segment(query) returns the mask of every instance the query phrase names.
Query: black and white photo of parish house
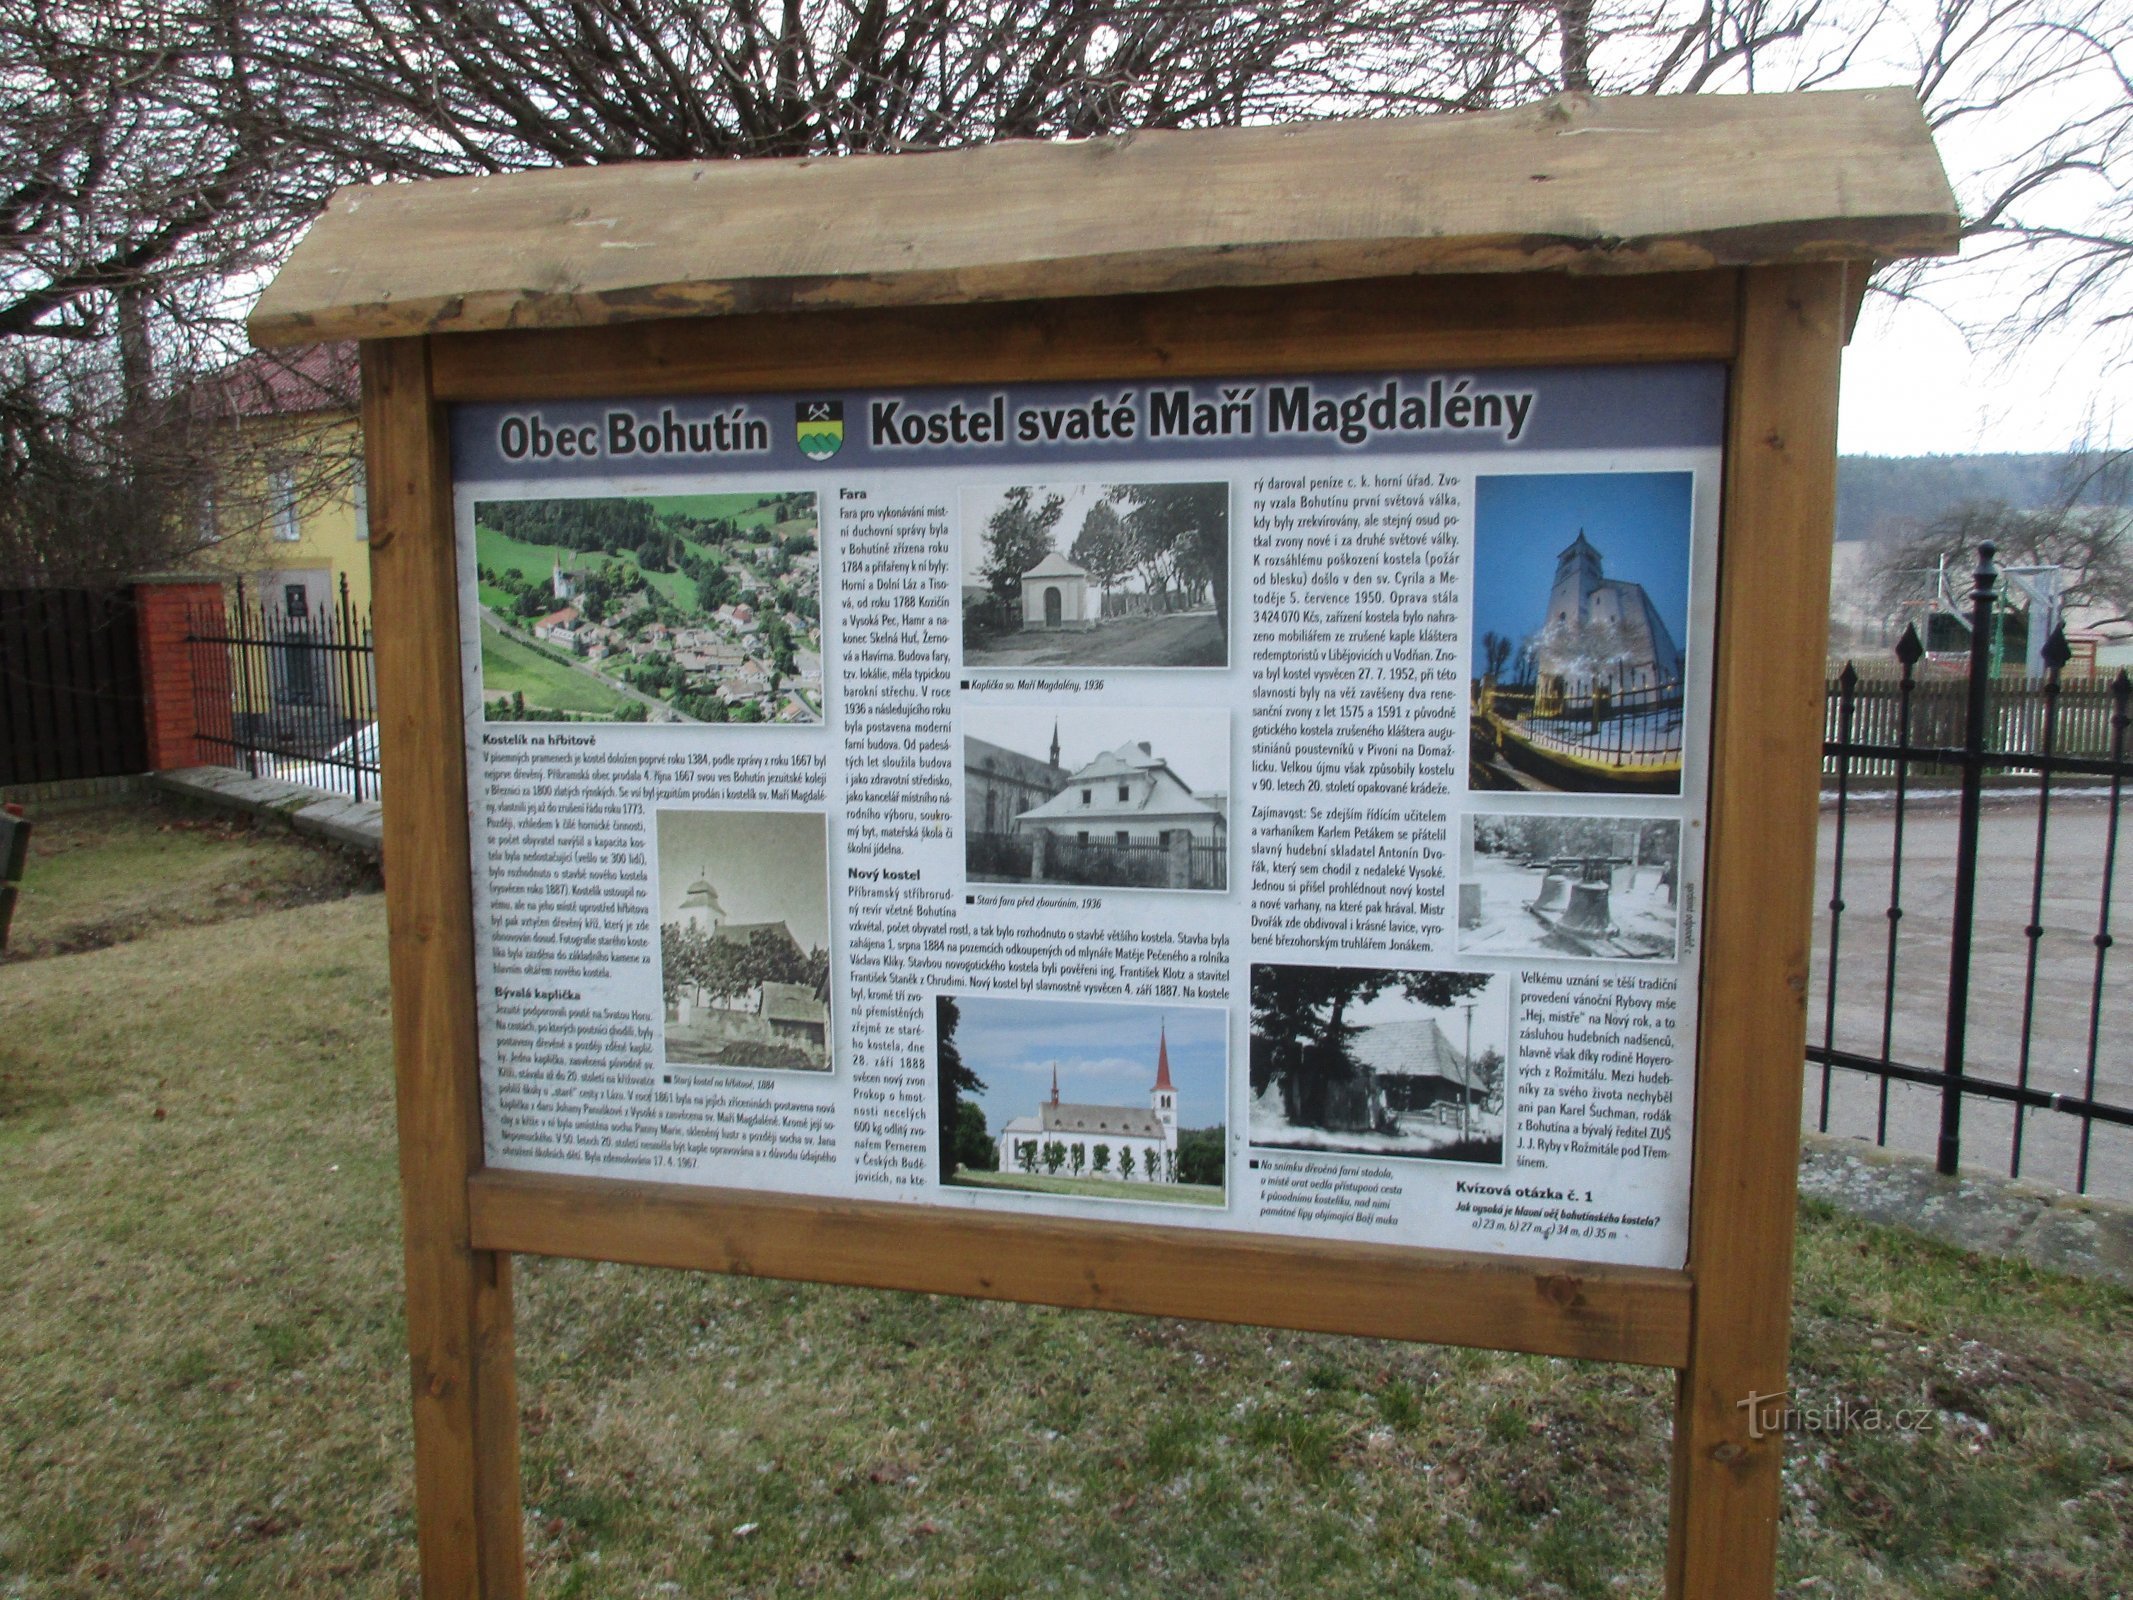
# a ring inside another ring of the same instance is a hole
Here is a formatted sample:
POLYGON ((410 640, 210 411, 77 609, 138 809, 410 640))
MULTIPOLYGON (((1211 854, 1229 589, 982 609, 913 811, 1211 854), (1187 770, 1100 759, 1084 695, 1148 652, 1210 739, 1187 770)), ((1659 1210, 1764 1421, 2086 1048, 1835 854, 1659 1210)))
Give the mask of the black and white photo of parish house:
POLYGON ((1205 483, 1033 484, 971 487, 962 498, 962 637, 965 668, 1223 668, 1229 661, 1229 485, 1205 483))
POLYGON ((1456 943, 1461 953, 1673 961, 1679 949, 1680 824, 1678 820, 1612 816, 1511 815, 1476 813, 1463 819, 1456 943))
POLYGON ((819 813, 664 809, 656 817, 665 1057, 668 1065, 828 1071, 832 1061, 826 819, 819 813))
POLYGON ((1255 964, 1251 969, 1250 1107, 1249 1138, 1254 1147, 1491 1163, 1502 1162, 1511 1074, 1511 979, 1504 974, 1293 964, 1255 964))
POLYGON ((1124 708, 1089 710, 984 706, 965 709, 963 724, 965 858, 968 881, 987 883, 1045 882, 1126 888, 1219 891, 1228 889, 1229 723, 1224 711, 1124 708))

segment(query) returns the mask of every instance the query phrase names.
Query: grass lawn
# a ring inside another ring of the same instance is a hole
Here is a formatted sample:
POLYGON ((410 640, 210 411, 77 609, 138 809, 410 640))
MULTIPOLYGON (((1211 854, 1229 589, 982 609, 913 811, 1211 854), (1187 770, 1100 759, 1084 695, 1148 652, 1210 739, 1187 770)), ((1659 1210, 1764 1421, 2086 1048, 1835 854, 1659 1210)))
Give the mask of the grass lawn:
POLYGON ((1208 1185, 1162 1184, 1093 1176, 1081 1177, 1028 1174, 1017 1171, 981 1172, 959 1167, 956 1182, 961 1185, 1030 1192, 1126 1199, 1148 1202, 1220 1206, 1225 1198, 1222 1189, 1208 1185))
MULTIPOLYGON (((519 1271, 520 1404, 534 1596, 1079 1596, 1521 1600, 1656 1593, 1663 1556, 1670 1375, 1640 1369, 531 1259, 519 1271)), ((0 969, 0 1600, 199 1596, 413 1597, 415 1582, 382 899, 362 894, 0 969)), ((1917 1428, 1798 1436, 1788 1465, 1782 1593, 1850 1600, 2133 1593, 2133 1296, 1974 1258, 1811 1208, 1804 1212, 1793 1363, 1800 1404, 1919 1408, 1917 1428)))
POLYGON ((523 692, 527 705, 544 709, 613 717, 630 701, 589 675, 553 659, 532 646, 505 636, 484 618, 481 631, 483 686, 487 693, 523 692))
POLYGON ((4 961, 108 946, 150 929, 182 923, 214 921, 346 894, 376 877, 369 864, 229 813, 147 802, 38 816, 32 807, 33 829, 25 876, 4 961))
MULTIPOLYGON (((551 578, 554 563, 574 564, 584 554, 565 545, 537 544, 520 540, 484 524, 476 523, 477 562, 500 574, 516 567, 528 581, 541 582, 551 578)), ((615 558, 630 566, 635 566, 633 555, 615 558)))

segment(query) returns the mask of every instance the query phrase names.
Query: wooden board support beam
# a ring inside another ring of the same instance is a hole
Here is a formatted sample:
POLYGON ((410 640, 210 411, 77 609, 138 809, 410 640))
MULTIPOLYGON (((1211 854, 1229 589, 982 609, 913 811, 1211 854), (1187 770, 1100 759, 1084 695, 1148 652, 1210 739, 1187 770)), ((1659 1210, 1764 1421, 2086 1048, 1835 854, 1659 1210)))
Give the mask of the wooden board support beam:
POLYGON ((465 767, 461 728, 456 561, 451 535, 449 461, 442 409, 430 395, 427 351, 421 340, 372 343, 363 352, 363 405, 370 506, 381 765, 395 775, 382 798, 409 1346, 415 1439, 416 1510, 425 1600, 516 1600, 524 1586, 511 1284, 508 1258, 471 1245, 465 1181, 482 1161, 465 767))
POLYGON ((1786 1389, 1811 903, 1822 744, 1828 577, 1835 488, 1837 381, 1846 310, 1842 266, 1760 268, 1744 275, 1741 347, 1733 377, 1722 530, 1701 1017, 1689 1266, 1697 1285, 1688 1362, 1680 1381, 1675 1424, 1668 1590, 1671 1600, 1718 1600, 1773 1592, 1785 1436, 1756 1428, 1744 1401, 1786 1389))
POLYGON ((1009 306, 947 307, 697 320, 538 332, 502 332, 431 341, 438 397, 455 401, 518 401, 618 395, 763 389, 1215 376, 1280 370, 1323 371, 1729 359, 1735 347, 1739 288, 1731 271, 1583 281, 1560 274, 1391 279, 1335 286, 1210 291, 1155 297, 1113 296, 1009 306))
POLYGON ((485 1249, 1280 1327, 1668 1366, 1685 1360, 1690 1284, 1683 1273, 1317 1240, 1306 1249, 1278 1237, 742 1192, 487 1170, 467 1185, 474 1240, 485 1249))
POLYGON ((259 343, 362 337, 388 879, 419 1530, 425 1600, 518 1600, 524 1589, 510 1269, 517 1252, 1626 1361, 1678 1370, 1667 1594, 1674 1600, 1734 1600, 1773 1592, 1783 1445, 1741 1403, 1785 1388, 1839 351, 1875 257, 1952 250, 1956 211, 1922 120, 1907 91, 1564 101, 1486 116, 1169 133, 892 158, 644 165, 345 191, 262 301, 251 327, 259 343), (1093 1219, 489 1170, 483 1167, 467 775, 447 403, 1407 370, 1685 361, 1730 362, 1703 905, 1681 908, 1702 961, 1688 1267, 1668 1270, 1093 1219))

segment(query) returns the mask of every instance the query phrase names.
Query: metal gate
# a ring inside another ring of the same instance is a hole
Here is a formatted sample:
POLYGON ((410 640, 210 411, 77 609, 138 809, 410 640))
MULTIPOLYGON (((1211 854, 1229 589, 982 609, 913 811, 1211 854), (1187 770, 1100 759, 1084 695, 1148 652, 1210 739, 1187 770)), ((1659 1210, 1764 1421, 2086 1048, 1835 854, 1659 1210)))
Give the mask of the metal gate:
POLYGON ((368 620, 353 606, 343 574, 337 604, 317 609, 253 601, 239 582, 234 605, 196 611, 189 620, 187 644, 191 652, 197 740, 224 765, 365 799, 378 797, 379 778, 373 650, 368 620))
MULTIPOLYGON (((2123 975, 2113 978, 2114 919, 2126 916, 2127 886, 2118 873, 2132 683, 2122 669, 2108 684, 2065 681, 2070 652, 2062 627, 2045 646, 2043 680, 1995 677, 1989 648, 1972 648, 1961 681, 1920 682, 1926 647, 1911 627, 1894 649, 1898 675, 1876 681, 1849 663, 1831 688, 1824 782, 1834 788, 1834 828, 1824 828, 1829 864, 1819 1042, 1809 1045, 1809 1062, 1820 1066, 1819 1128, 1831 1131, 1840 1073, 1866 1075, 1874 1090, 1870 1107, 1849 1108, 1871 1120, 1876 1143, 1891 1142, 1891 1086, 1921 1086, 1938 1099, 1929 1132, 1940 1172, 1953 1173, 1963 1151, 1965 1109, 1989 1103, 2006 1122, 2010 1174, 2048 1164, 2052 1179, 2085 1194, 2093 1183, 2097 1129, 2120 1133, 2113 1159, 2133 1152, 2133 1005, 2123 975), (1944 984, 1936 1053, 1922 1034, 1920 1000, 1944 984), (1980 905, 1981 841, 1989 830, 1991 887, 1980 905), (1953 865, 1946 900, 1934 875, 1953 865), (1942 837, 1953 820, 1952 864, 1942 837)), ((1987 543, 1973 578, 1970 640, 1984 642, 1993 623, 1998 571, 1987 543)))

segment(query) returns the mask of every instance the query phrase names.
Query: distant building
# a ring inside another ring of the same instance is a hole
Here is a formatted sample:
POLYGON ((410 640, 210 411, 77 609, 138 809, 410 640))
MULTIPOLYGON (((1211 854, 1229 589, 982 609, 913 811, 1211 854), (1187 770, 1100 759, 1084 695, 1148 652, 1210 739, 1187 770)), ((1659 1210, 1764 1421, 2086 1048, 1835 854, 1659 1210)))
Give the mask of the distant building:
POLYGON ((566 606, 538 618, 532 625, 532 632, 536 638, 568 644, 580 615, 576 606, 566 606))
MULTIPOLYGON (((713 941, 748 944, 761 932, 767 932, 786 945, 796 959, 805 952, 784 920, 747 923, 728 922, 716 891, 706 875, 700 875, 686 891, 678 922, 713 941)), ((695 989, 680 996, 676 1019, 686 1025, 697 1011, 712 1009, 763 1014, 768 991, 799 988, 793 985, 762 984, 736 995, 712 997, 695 989)))
POLYGON ((760 1013, 774 1037, 803 1045, 819 1052, 827 1049, 828 1009, 816 992, 804 985, 771 981, 760 987, 760 1013))
POLYGON ((587 566, 566 566, 558 560, 552 562, 551 585, 553 596, 557 601, 569 601, 578 597, 583 591, 586 582, 592 575, 593 569, 587 566))
POLYGON ((1471 1108, 1479 1108, 1488 1097, 1470 1061, 1447 1039, 1437 1019, 1425 1018, 1371 1024, 1357 1029, 1347 1037, 1348 1053, 1365 1075, 1371 1094, 1389 1114, 1423 1112, 1445 1105, 1456 1111, 1462 1100, 1471 1108))
POLYGON ((1580 696, 1602 687, 1614 692, 1678 685, 1682 677, 1682 653, 1641 583, 1605 577, 1602 553, 1579 531, 1574 541, 1561 552, 1544 622, 1531 643, 1540 683, 1553 694, 1580 696))
POLYGON ((1119 1173, 1121 1154, 1132 1151, 1134 1176, 1165 1183, 1177 1181, 1177 1093, 1170 1074, 1167 1052, 1167 1029, 1160 1031, 1156 1077, 1147 1108, 1061 1102, 1056 1063, 1049 1100, 1040 1104, 1035 1115, 1010 1119, 998 1136, 999 1169, 1004 1172, 1044 1169, 1044 1146, 1056 1142, 1066 1151, 1060 1172, 1078 1176, 1095 1175, 1095 1152, 1100 1145, 1106 1149, 1105 1177, 1119 1173))
POLYGON ((356 615, 368 618, 370 603, 369 526, 356 400, 359 388, 355 344, 343 341, 249 355, 199 384, 189 401, 225 430, 215 446, 213 485, 200 509, 205 543, 200 563, 244 578, 250 594, 279 620, 306 625, 336 607, 344 582, 356 615))

